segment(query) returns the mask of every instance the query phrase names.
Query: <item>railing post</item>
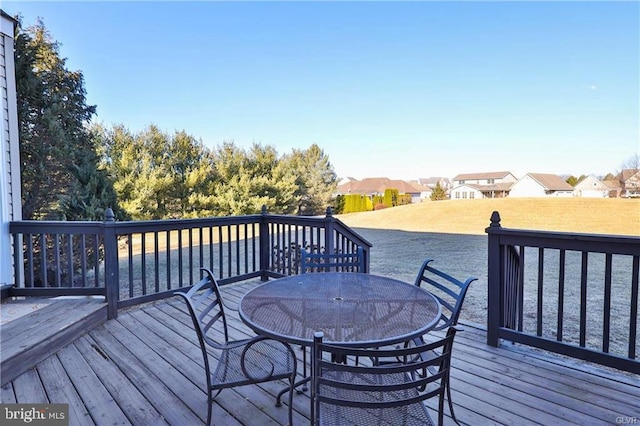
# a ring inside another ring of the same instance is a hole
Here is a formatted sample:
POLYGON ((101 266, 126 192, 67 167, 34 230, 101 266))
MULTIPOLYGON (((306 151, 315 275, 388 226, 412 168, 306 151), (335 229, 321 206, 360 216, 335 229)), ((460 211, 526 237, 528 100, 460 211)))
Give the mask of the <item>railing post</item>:
POLYGON ((334 243, 334 221, 332 207, 330 206, 326 208, 325 229, 325 252, 329 254, 333 254, 335 250, 334 243))
POLYGON ((488 273, 487 277, 488 285, 487 305, 488 310, 487 317, 487 344, 496 347, 499 345, 498 330, 500 326, 501 310, 501 283, 501 267, 502 263, 500 245, 500 234, 493 232, 501 229, 499 212, 494 211, 491 216, 491 221, 490 226, 484 230, 488 235, 488 273))
POLYGON ((268 275, 270 260, 269 230, 268 213, 266 205, 263 205, 261 211, 261 218, 259 226, 259 235, 260 257, 260 265, 261 281, 268 281, 268 275))
POLYGON ((105 280, 108 315, 108 319, 113 319, 117 318, 117 309, 119 297, 119 281, 118 260, 116 228, 116 223, 114 214, 111 208, 105 209, 105 219, 103 223, 103 230, 105 258, 105 280))

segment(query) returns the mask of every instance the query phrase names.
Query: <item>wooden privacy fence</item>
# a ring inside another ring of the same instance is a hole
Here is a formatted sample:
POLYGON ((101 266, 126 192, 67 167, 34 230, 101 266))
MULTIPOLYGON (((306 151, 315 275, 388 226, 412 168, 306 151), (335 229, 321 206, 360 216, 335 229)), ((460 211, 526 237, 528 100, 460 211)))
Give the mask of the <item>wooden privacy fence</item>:
POLYGON ((487 342, 497 347, 501 338, 554 352, 640 374, 638 324, 640 237, 634 237, 548 232, 501 228, 499 212, 494 212, 486 232, 488 236, 488 319, 487 342))
POLYGON ((253 215, 197 219, 117 222, 109 209, 104 222, 20 221, 10 223, 13 247, 15 285, 8 290, 6 296, 67 296, 90 295, 106 296, 110 318, 116 318, 118 309, 170 296, 178 288, 190 286, 200 279, 199 267, 210 268, 223 284, 259 277, 263 280, 299 273, 299 255, 301 247, 312 252, 334 252, 351 253, 363 248, 367 273, 369 269, 369 253, 371 244, 334 217, 329 207, 325 217, 312 217, 269 214, 264 206, 261 214, 253 215))

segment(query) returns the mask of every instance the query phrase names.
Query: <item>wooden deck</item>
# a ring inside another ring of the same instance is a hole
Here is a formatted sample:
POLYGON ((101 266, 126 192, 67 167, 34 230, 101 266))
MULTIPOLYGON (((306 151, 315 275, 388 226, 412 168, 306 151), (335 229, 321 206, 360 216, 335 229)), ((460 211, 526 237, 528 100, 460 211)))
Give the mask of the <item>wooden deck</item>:
MULTIPOLYGON (((2 403, 69 403, 70 425, 112 424, 157 425, 199 425, 206 420, 205 383, 197 339, 182 301, 176 298, 120 312, 118 319, 99 325, 2 387, 0 397, 2 403)), ((484 331, 467 325, 456 337, 451 384, 458 420, 467 425, 498 425, 558 424, 605 425, 640 422, 640 378, 569 361, 524 348, 515 348, 508 343, 499 348, 486 347, 484 331)), ((214 423, 218 425, 278 425, 287 423, 287 406, 274 407, 274 396, 284 385, 277 382, 222 391, 214 405, 214 423)), ((294 424, 308 424, 309 399, 307 394, 294 395, 294 424)), ((229 306, 236 306, 240 296, 257 283, 246 282, 222 288, 229 306)), ((230 332, 233 338, 246 337, 251 331, 231 312, 230 332)), ((447 416, 445 424, 455 424, 447 416)))

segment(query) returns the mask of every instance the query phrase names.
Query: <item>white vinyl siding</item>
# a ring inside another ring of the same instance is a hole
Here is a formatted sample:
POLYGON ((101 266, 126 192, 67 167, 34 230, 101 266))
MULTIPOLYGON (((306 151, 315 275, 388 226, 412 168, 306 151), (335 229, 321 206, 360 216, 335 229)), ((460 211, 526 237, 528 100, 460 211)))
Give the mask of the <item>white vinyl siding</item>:
POLYGON ((9 231, 9 222, 13 220, 21 220, 21 212, 18 133, 15 73, 13 47, 13 34, 14 22, 3 14, 0 18, 0 92, 2 112, 0 123, 0 270, 0 286, 10 285, 15 282, 13 275, 13 254, 11 238, 9 231))

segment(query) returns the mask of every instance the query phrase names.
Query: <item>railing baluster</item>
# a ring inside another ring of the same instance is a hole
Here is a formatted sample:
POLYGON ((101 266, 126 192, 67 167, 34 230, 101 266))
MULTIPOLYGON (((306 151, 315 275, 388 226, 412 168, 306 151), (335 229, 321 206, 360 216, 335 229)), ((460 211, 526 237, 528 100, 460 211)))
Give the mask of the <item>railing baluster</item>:
POLYGON ((31 234, 26 234, 27 240, 27 256, 28 262, 27 260, 28 268, 28 281, 29 286, 33 287, 35 286, 34 277, 34 259, 33 252, 34 254, 33 241, 34 236, 31 234))
POLYGON ((604 305, 603 307, 604 311, 603 318, 603 342, 602 351, 605 353, 609 353, 610 337, 611 303, 611 296, 612 254, 608 252, 605 257, 605 268, 604 299, 604 305))
POLYGON ((628 357, 632 359, 636 358, 637 321, 638 315, 639 293, 640 258, 640 256, 635 255, 633 259, 631 287, 630 320, 629 329, 629 344, 628 357))
POLYGON ((74 287, 74 273, 73 262, 74 258, 73 241, 71 234, 66 234, 65 238, 67 242, 67 268, 68 282, 67 286, 74 287))
POLYGON ((147 295, 147 285, 146 262, 146 232, 141 232, 141 267, 142 291, 142 295, 147 295))
POLYGON ((183 240, 182 236, 183 230, 179 229, 177 233, 178 239, 178 287, 181 288, 184 286, 183 273, 183 240))
POLYGON ((213 272, 214 266, 214 231, 213 233, 214 228, 215 227, 211 226, 207 229, 209 229, 209 267, 213 272))
POLYGON ((255 223, 251 223, 251 231, 252 237, 251 241, 252 247, 252 267, 253 271, 257 271, 256 258, 256 225, 255 223))
POLYGON ((521 332, 523 331, 524 317, 524 280, 525 260, 525 256, 526 251, 524 246, 521 246, 519 256, 520 260, 519 264, 518 289, 519 300, 518 301, 518 331, 521 332))
POLYGON ((539 248, 538 253, 538 274, 537 303, 537 321, 536 328, 538 336, 542 336, 543 320, 543 303, 544 287, 543 289, 544 281, 544 248, 539 248))
POLYGON ((234 225, 234 226, 236 233, 235 243, 236 251, 236 275, 240 275, 240 229, 239 225, 234 225))
POLYGON ((585 347, 586 343, 586 329, 587 321, 586 323, 587 313, 587 283, 588 261, 588 252, 582 251, 581 276, 580 301, 580 330, 579 343, 581 347, 585 347))
POLYGON ((199 234, 199 267, 203 267, 204 265, 204 229, 202 228, 198 228, 199 234))
POLYGON ((154 243, 154 271, 155 291, 157 294, 160 290, 159 261, 160 250, 159 249, 159 238, 158 231, 154 231, 153 235, 154 243))
POLYGON ((562 249, 559 255, 559 266, 558 289, 558 314, 557 318, 556 341, 562 341, 563 337, 564 302, 565 280, 566 251, 562 249))
MULTIPOLYGON (((84 287, 87 285, 87 266, 86 235, 82 234, 78 236, 79 240, 81 256, 80 255, 81 263, 81 279, 84 287)), ((94 287, 98 287, 95 284, 94 287)))
POLYGON ((171 230, 167 230, 165 235, 166 249, 166 274, 167 290, 172 290, 171 273, 172 268, 171 261, 171 250, 172 252, 171 243, 171 230))
POLYGON ((218 226, 218 243, 219 251, 218 249, 219 263, 219 276, 222 277, 223 275, 223 233, 222 226, 218 226))
POLYGON ((48 284, 47 263, 47 241, 46 234, 40 234, 41 248, 41 256, 42 254, 41 262, 41 266, 42 286, 47 288, 48 284))
POLYGON ((53 242, 53 262, 55 270, 54 272, 55 280, 55 287, 61 287, 61 268, 60 249, 60 245, 59 241, 60 235, 58 234, 52 234, 53 242))
POLYGON ((227 238, 226 242, 227 246, 227 265, 228 277, 231 277, 232 271, 232 236, 231 225, 227 225, 226 227, 227 233, 227 238))
POLYGON ((193 228, 189 228, 188 231, 188 258, 189 280, 189 284, 190 286, 194 284, 195 282, 193 272, 194 274, 193 255, 193 228))
MULTIPOLYGON (((100 283, 100 252, 99 248, 101 244, 104 246, 104 237, 98 234, 94 234, 93 245, 93 253, 95 277, 96 287, 100 286, 99 281, 100 283)), ((105 277, 105 283, 106 281, 106 275, 105 277)))
POLYGON ((133 251, 133 235, 129 234, 127 237, 128 253, 128 264, 129 294, 129 298, 133 298, 135 294, 134 291, 134 266, 133 262, 134 258, 133 251))

